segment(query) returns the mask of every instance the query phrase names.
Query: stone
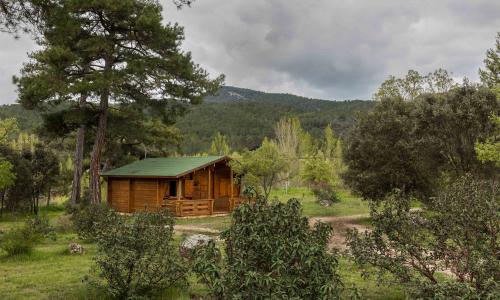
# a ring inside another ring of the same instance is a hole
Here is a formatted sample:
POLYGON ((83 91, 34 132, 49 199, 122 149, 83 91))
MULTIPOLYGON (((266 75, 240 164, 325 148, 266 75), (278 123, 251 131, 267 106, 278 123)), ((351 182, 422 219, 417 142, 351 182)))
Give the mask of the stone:
POLYGON ((69 246, 69 250, 70 254, 84 254, 85 252, 85 250, 83 246, 79 244, 75 243, 70 243, 69 246))
POLYGON ((328 200, 320 200, 319 203, 321 206, 326 207, 330 207, 333 203, 332 201, 328 200))
POLYGON ((187 237, 181 242, 179 247, 180 255, 183 257, 191 257, 192 254, 194 250, 198 247, 203 246, 208 244, 208 242, 214 239, 206 235, 200 234, 194 234, 187 237))

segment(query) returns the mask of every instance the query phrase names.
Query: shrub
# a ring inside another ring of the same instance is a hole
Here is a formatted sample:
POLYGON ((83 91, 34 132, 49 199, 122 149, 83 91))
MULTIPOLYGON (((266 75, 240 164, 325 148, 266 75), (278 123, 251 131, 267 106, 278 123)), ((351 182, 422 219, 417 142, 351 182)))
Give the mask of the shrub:
POLYGON ((5 233, 1 237, 0 244, 0 248, 7 252, 8 256, 23 254, 27 254, 31 253, 35 245, 38 240, 38 236, 33 233, 29 228, 25 227, 20 227, 22 228, 17 228, 5 233))
POLYGON ((466 175, 445 190, 422 210, 413 212, 409 208, 409 202, 402 193, 396 193, 386 199, 382 207, 374 208, 371 213, 374 227, 372 231, 361 234, 354 230, 349 233, 348 243, 357 263, 363 266, 376 266, 378 276, 388 271, 403 284, 414 298, 437 299, 500 299, 500 261, 498 255, 500 251, 499 239, 500 227, 499 217, 500 205, 497 183, 475 179, 470 175, 466 175), (454 276, 444 280, 436 273, 447 270, 454 276))
POLYGON ((313 193, 318 201, 325 200, 327 200, 333 202, 339 202, 340 200, 336 192, 330 184, 326 183, 322 184, 315 184, 311 186, 311 189, 313 193))
POLYGON ((88 241, 95 241, 98 228, 101 224, 105 224, 100 220, 105 220, 112 216, 116 215, 109 206, 105 205, 88 205, 80 208, 73 207, 71 220, 76 231, 81 239, 88 241))
POLYGON ((141 296, 151 296, 152 292, 175 285, 180 285, 186 283, 186 269, 181 265, 176 248, 172 245, 173 237, 173 218, 165 211, 136 213, 129 219, 109 210, 108 213, 101 215, 98 226, 93 227, 96 229, 97 254, 95 258, 96 267, 99 274, 106 282, 105 288, 114 296, 120 299, 126 299, 141 296))
POLYGON ((31 253, 35 245, 43 238, 49 238, 56 239, 54 229, 50 226, 48 218, 41 216, 35 216, 27 219, 22 227, 14 229, 2 235, 0 241, 0 248, 4 250, 9 256, 21 254, 27 254, 31 253))
POLYGON ((49 217, 37 215, 26 220, 25 225, 29 231, 30 231, 35 235, 39 236, 41 238, 49 238, 53 240, 55 240, 57 236, 56 235, 54 227, 50 225, 49 217))
POLYGON ((70 215, 65 214, 58 217, 55 222, 55 229, 57 232, 64 233, 70 232, 74 227, 74 225, 72 221, 72 216, 70 215))
POLYGON ((313 229, 309 226, 309 220, 302 216, 301 203, 296 199, 290 199, 286 204, 275 202, 268 204, 260 199, 254 203, 241 205, 232 213, 232 226, 220 236, 225 242, 225 256, 212 241, 205 247, 198 249, 193 270, 209 288, 212 295, 218 299, 332 299, 339 298, 343 286, 337 273, 338 262, 335 254, 329 253, 327 247, 328 240, 332 233, 332 227, 320 222, 316 223, 313 229))

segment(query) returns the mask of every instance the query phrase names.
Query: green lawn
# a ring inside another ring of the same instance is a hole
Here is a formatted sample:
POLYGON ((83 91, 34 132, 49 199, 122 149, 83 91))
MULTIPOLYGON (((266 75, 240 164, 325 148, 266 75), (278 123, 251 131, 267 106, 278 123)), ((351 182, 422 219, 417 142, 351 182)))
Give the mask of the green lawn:
POLYGON ((281 201, 285 201, 291 198, 296 198, 300 199, 303 205, 304 214, 307 216, 346 216, 360 214, 368 214, 370 210, 367 201, 364 201, 359 197, 352 195, 348 190, 339 190, 338 195, 340 199, 339 203, 335 203, 330 207, 324 207, 319 204, 310 190, 306 188, 289 188, 286 194, 284 189, 276 189, 271 194, 270 199, 278 198, 281 201))

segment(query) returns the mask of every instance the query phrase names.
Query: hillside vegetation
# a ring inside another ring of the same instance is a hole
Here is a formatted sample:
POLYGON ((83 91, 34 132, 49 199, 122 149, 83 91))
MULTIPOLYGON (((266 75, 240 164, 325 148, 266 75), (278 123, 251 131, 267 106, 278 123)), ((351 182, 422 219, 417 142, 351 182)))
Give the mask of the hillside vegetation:
MULTIPOLYGON (((313 99, 289 94, 268 93, 247 89, 225 86, 219 90, 218 95, 206 97, 202 104, 191 107, 190 111, 179 119, 176 125, 180 130, 182 138, 180 145, 181 152, 185 154, 197 153, 207 151, 214 136, 219 132, 228 137, 230 145, 233 150, 254 149, 259 147, 264 137, 274 137, 273 125, 284 116, 295 116, 299 118, 303 128, 315 138, 322 136, 324 128, 330 124, 337 135, 344 136, 353 125, 357 112, 370 110, 374 106, 374 102, 361 100, 333 101, 313 99)), ((0 119, 11 117, 16 118, 22 131, 33 131, 41 124, 42 118, 38 112, 25 110, 19 105, 13 104, 0 106, 0 119)))
POLYGON ((183 141, 180 148, 186 153, 193 153, 204 151, 209 148, 214 135, 219 132, 227 136, 232 149, 237 150, 258 148, 264 137, 274 137, 274 126, 278 120, 284 116, 295 116, 299 118, 303 128, 316 138, 322 135, 325 127, 330 124, 336 134, 343 136, 354 123, 356 112, 370 110, 375 102, 358 100, 346 101, 333 101, 313 99, 288 94, 266 93, 252 90, 226 86, 221 88, 217 96, 207 97, 204 103, 198 106, 194 106, 188 114, 179 120, 177 124, 182 133, 183 141))

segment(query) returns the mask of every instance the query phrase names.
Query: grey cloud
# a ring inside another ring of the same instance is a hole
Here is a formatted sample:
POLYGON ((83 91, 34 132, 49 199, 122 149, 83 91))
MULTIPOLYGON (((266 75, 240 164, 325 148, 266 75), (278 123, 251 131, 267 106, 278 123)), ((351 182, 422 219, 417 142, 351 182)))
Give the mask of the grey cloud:
MULTIPOLYGON (((309 1, 297 0, 234 0, 228 1, 198 0, 189 8, 178 10, 167 0, 163 0, 165 21, 177 22, 185 27, 186 39, 183 45, 184 49, 191 51, 195 60, 215 76, 221 73, 226 74, 226 84, 268 91, 294 93, 310 97, 337 99, 369 98, 381 82, 390 75, 403 75, 410 68, 426 73, 438 68, 448 69, 458 78, 465 76, 477 81, 477 69, 481 67, 486 49, 493 47, 496 32, 500 30, 500 2, 495 0, 463 1, 378 1, 362 0, 356 1, 322 0, 309 1)), ((13 41, 11 37, 0 35, 3 47, 0 51, 0 102, 13 102, 15 95, 10 79, 26 58, 25 53, 34 46, 25 40, 13 41)))

